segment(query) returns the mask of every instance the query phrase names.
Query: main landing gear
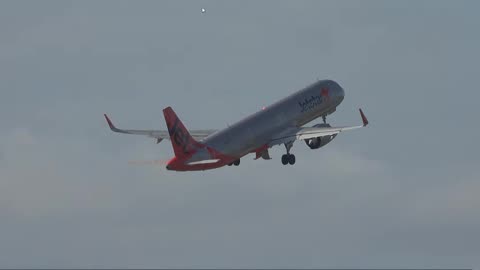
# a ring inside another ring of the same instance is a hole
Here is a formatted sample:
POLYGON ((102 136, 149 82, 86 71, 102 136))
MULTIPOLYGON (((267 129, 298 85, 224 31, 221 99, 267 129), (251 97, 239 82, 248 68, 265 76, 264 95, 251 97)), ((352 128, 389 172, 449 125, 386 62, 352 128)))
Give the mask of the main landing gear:
POLYGON ((293 145, 293 141, 285 143, 285 145, 287 153, 288 154, 282 155, 282 164, 285 165, 289 164, 291 165, 295 164, 296 159, 295 156, 296 155, 290 154, 290 150, 293 145))
POLYGON ((290 154, 285 154, 287 155, 282 155, 282 164, 285 165, 289 164, 291 165, 295 164, 296 159, 295 156, 296 155, 290 154))
POLYGON ((234 161, 233 162, 228 164, 228 166, 233 166, 231 165, 239 166, 240 164, 240 159, 238 159, 234 161))
POLYGON ((323 114, 322 119, 325 125, 326 123, 326 115, 324 115, 323 114))

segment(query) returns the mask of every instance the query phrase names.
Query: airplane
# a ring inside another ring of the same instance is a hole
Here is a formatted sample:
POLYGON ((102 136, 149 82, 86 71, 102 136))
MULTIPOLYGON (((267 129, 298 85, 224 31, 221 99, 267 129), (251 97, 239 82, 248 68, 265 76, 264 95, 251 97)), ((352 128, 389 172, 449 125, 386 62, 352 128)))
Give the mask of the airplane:
POLYGON ((326 123, 326 116, 332 114, 343 100, 345 95, 344 89, 336 82, 332 80, 320 80, 286 97, 271 105, 267 106, 230 126, 220 130, 187 130, 171 107, 162 109, 168 130, 143 130, 117 129, 106 114, 103 114, 110 128, 114 132, 127 134, 142 135, 154 138, 158 144, 165 139, 171 140, 175 156, 167 162, 166 169, 176 171, 194 171, 214 169, 225 166, 240 165, 240 159, 250 153, 255 153, 255 159, 261 158, 267 160, 271 159, 268 151, 271 147, 283 144, 287 153, 281 156, 282 165, 293 165, 296 161, 295 155, 290 152, 294 142, 298 140, 304 140, 307 146, 312 149, 318 149, 329 143, 341 132, 361 128, 368 125, 368 121, 361 108, 359 110, 363 125, 351 126, 333 127, 326 123), (323 123, 314 125, 310 127, 303 126, 308 123, 320 117, 323 119, 323 123))

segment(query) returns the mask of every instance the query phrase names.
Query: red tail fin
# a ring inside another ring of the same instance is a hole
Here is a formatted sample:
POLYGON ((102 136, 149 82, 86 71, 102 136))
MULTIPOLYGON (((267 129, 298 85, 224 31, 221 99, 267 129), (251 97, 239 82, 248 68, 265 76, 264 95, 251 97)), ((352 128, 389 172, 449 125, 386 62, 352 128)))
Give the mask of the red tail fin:
POLYGON ((165 119, 174 151, 176 157, 181 158, 186 156, 197 148, 198 144, 189 133, 183 124, 177 116, 171 107, 166 107, 163 111, 165 119))

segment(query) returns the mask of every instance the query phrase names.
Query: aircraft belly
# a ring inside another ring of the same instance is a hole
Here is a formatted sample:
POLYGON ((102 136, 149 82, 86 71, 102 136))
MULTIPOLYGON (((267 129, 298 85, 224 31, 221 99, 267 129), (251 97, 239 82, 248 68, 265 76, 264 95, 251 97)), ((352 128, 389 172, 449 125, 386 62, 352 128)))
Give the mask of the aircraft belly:
POLYGON ((271 121, 268 123, 264 123, 263 119, 252 119, 251 121, 239 126, 235 127, 228 132, 219 134, 213 138, 208 138, 205 142, 207 145, 226 155, 236 157, 240 157, 249 153, 260 146, 265 144, 270 140, 273 133, 276 129, 275 121, 271 121))

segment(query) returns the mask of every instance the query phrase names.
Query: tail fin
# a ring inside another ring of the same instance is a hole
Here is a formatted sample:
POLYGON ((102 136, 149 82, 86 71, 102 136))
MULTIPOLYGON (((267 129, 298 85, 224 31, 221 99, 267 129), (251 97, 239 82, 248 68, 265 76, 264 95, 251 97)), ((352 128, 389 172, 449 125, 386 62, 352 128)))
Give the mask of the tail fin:
POLYGON ((166 107, 163 111, 169 134, 172 144, 175 156, 181 158, 187 155, 198 147, 199 143, 193 139, 183 124, 177 116, 171 107, 166 107))

